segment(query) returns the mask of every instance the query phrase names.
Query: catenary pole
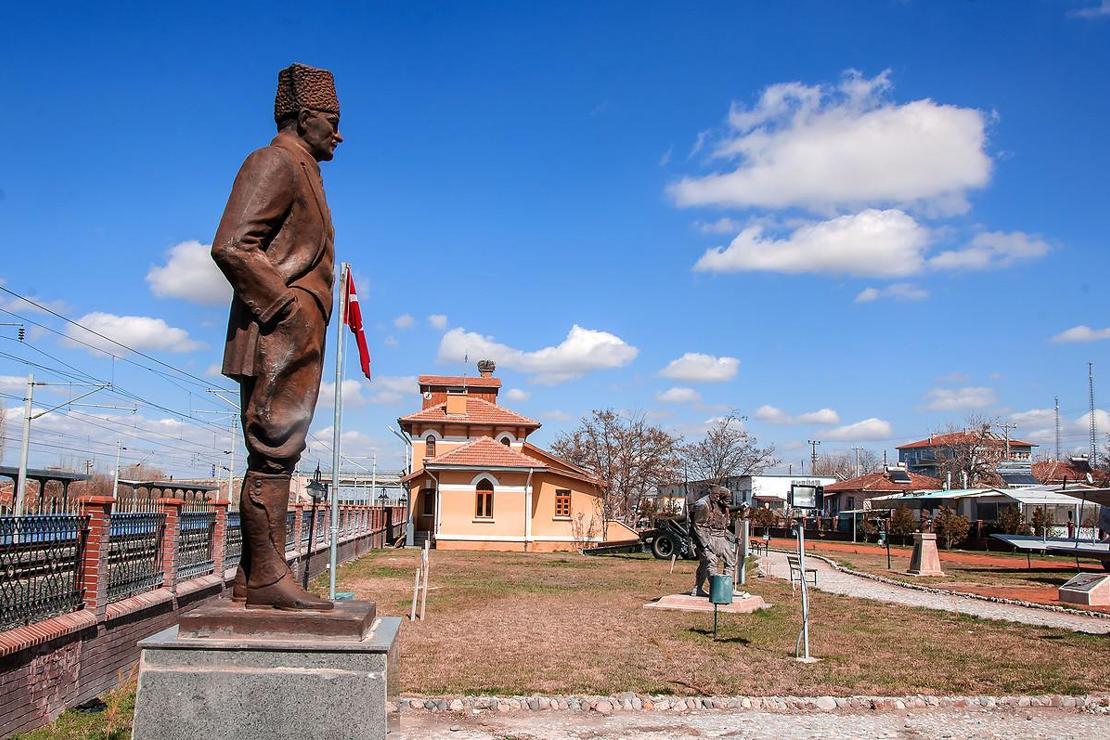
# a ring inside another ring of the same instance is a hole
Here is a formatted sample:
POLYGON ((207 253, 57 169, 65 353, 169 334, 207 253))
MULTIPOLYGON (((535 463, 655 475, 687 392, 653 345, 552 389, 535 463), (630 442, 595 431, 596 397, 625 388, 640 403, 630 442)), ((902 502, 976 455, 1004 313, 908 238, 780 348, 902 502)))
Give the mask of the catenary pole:
POLYGON ((330 503, 331 507, 329 574, 329 598, 334 601, 336 594, 337 544, 339 528, 339 513, 338 504, 340 473, 340 453, 342 410, 343 353, 344 347, 346 312, 347 274, 350 267, 346 262, 340 265, 338 284, 340 288, 338 298, 339 307, 336 331, 336 357, 332 454, 332 486, 330 503))
POLYGON ((22 516, 26 489, 26 480, 28 467, 30 426, 32 414, 33 401, 34 375, 30 373, 27 377, 22 428, 22 436, 18 479, 16 488, 13 513, 16 518, 22 516))

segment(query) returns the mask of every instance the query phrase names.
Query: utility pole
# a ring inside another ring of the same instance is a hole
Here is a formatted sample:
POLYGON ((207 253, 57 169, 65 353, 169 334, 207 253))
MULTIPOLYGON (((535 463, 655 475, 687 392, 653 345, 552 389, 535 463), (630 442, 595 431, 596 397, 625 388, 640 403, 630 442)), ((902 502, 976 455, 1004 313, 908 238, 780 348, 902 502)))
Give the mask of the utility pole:
POLYGON ((19 473, 16 488, 13 513, 16 518, 22 516, 24 503, 29 452, 29 440, 32 411, 34 383, 34 374, 28 374, 24 402, 24 412, 22 428, 22 437, 20 454, 19 473))
POLYGON ((1095 414, 1095 403, 1093 379, 1093 363, 1088 361, 1089 387, 1089 429, 1090 437, 1089 442, 1090 446, 1089 455, 1089 465, 1093 470, 1097 463, 1096 423, 1095 414))
POLYGON ((1016 430, 1017 426, 1016 424, 1008 423, 1000 424, 1000 428, 1003 430, 1005 441, 1005 460, 1009 461, 1011 459, 1010 444, 1010 439, 1009 432, 1011 429, 1016 430))
POLYGON ((121 452, 123 448, 120 440, 117 440, 117 454, 114 477, 113 485, 111 494, 113 501, 116 500, 119 482, 121 457, 121 452))
POLYGON ((1060 441, 1061 433, 1058 396, 1054 398, 1055 428, 1055 457, 1056 461, 1060 461, 1060 441))
POLYGON ((854 477, 860 477, 860 453, 863 448, 857 446, 852 448, 855 454, 855 458, 854 477))
POLYGON ((811 467, 810 474, 811 476, 816 475, 817 455, 816 447, 822 443, 819 441, 811 440, 807 440, 807 442, 811 447, 811 467))

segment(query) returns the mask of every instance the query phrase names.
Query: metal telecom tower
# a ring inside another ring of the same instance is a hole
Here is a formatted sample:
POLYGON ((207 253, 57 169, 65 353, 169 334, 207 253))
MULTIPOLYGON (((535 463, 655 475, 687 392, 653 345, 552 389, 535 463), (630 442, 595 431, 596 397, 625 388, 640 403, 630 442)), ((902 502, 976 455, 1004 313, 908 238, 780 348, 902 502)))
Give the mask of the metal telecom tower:
POLYGON ((1090 437, 1089 464, 1093 469, 1097 463, 1096 423, 1095 416, 1095 402, 1093 380, 1093 363, 1088 361, 1089 389, 1089 421, 1090 437))
POLYGON ((1059 406, 1058 397, 1054 397, 1055 427, 1055 460, 1059 461, 1061 459, 1060 454, 1060 438, 1061 434, 1059 412, 1059 406))

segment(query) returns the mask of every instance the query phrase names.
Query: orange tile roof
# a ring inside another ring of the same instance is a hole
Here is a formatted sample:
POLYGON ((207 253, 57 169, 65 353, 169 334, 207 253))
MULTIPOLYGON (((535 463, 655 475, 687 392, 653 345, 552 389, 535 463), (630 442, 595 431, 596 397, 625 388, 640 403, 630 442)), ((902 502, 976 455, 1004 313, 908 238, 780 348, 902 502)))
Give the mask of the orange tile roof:
POLYGON ((483 436, 470 441, 443 454, 425 461, 425 468, 432 468, 440 466, 526 468, 532 468, 538 470, 546 470, 547 466, 543 461, 522 453, 487 436, 483 436))
POLYGON ((430 385, 482 387, 499 388, 502 384, 500 379, 494 377, 472 376, 423 375, 418 376, 418 385, 430 385))
MULTIPOLYGON (((1005 439, 992 433, 988 437, 980 439, 979 436, 966 431, 961 431, 950 433, 933 435, 925 439, 897 446, 896 449, 905 449, 938 447, 976 442, 989 446, 1005 446, 1005 439)), ((1013 447, 1032 447, 1039 446, 1033 443, 1012 438, 1008 443, 1013 447)))
POLYGON ((861 491, 878 493, 927 490, 936 490, 941 488, 941 480, 934 478, 909 472, 910 479, 909 483, 898 483, 891 481, 886 472, 873 472, 854 478, 824 486, 824 493, 857 492, 861 491))
POLYGON ((454 423, 528 427, 537 428, 541 426, 539 422, 479 398, 468 396, 466 400, 466 414, 448 415, 446 411, 446 401, 398 419, 399 423, 423 422, 454 423))

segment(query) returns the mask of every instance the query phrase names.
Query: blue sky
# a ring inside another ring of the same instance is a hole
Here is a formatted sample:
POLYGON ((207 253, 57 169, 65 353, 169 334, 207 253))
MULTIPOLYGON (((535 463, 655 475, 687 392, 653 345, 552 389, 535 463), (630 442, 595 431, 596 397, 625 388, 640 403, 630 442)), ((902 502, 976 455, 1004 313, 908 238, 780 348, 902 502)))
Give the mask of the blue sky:
MULTIPOLYGON (((634 409, 691 438, 728 408, 740 409, 754 433, 796 464, 808 453, 807 439, 823 439, 822 449, 891 449, 977 412, 1011 422, 1051 453, 1052 398, 1059 395, 1067 447, 1086 445, 1086 362, 1095 362, 1097 394, 1110 377, 1110 314, 1106 297, 1110 94, 1110 5, 1099 0, 1007 2, 673 3, 491 3, 334 5, 204 4, 174 10, 117 4, 100 11, 74 4, 9 9, 0 38, 4 88, 12 104, 0 124, 8 148, 0 174, 3 283, 196 377, 159 375, 33 327, 23 348, 0 326, 0 398, 9 409, 4 464, 15 464, 22 360, 117 383, 133 395, 100 393, 76 414, 51 414, 35 423, 33 462, 110 461, 121 428, 132 459, 156 461, 182 475, 203 473, 221 453, 219 404, 203 386, 232 386, 207 374, 220 359, 227 293, 204 258, 236 170, 246 154, 270 140, 275 72, 294 60, 328 68, 336 75, 346 141, 323 170, 341 258, 354 264, 374 359, 375 383, 349 386, 345 452, 360 460, 376 447, 386 467, 397 465, 401 449, 384 427, 419 404, 411 379, 419 373, 463 371, 462 355, 495 357, 515 409, 543 421, 542 444, 594 407, 634 409)), ((64 333, 74 329, 5 295, 0 306, 64 333)), ((43 402, 81 391, 48 386, 36 391, 43 402)), ((314 429, 327 439, 331 412, 322 406, 314 429)), ((1100 435, 1110 429, 1110 415, 1099 412, 1100 435)), ((315 443, 307 459, 331 457, 315 443)))

